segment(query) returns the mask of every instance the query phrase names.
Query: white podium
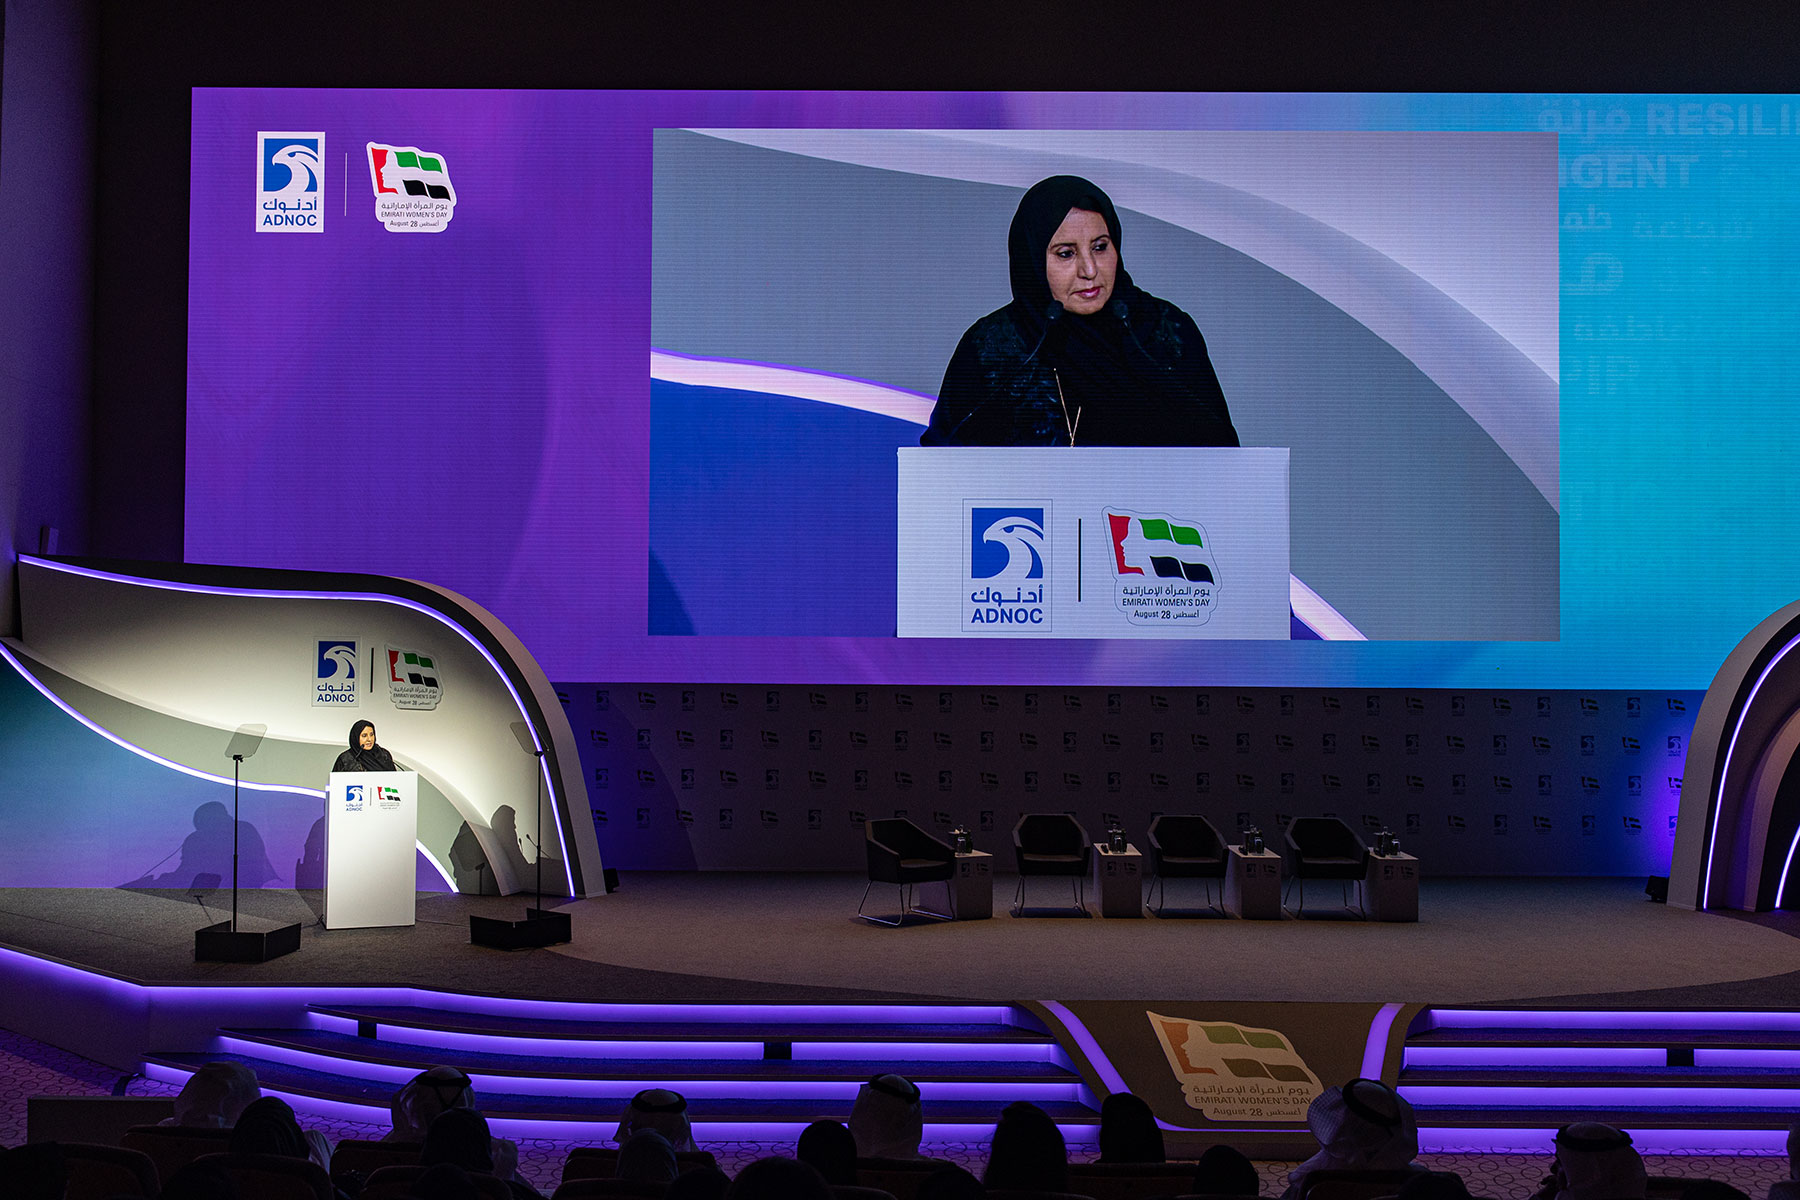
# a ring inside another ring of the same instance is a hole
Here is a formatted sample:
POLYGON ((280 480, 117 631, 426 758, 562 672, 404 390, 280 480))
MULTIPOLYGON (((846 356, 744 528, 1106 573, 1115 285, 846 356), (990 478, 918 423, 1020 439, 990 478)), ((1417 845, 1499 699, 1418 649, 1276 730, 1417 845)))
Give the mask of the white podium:
POLYGON ((324 923, 327 929, 406 926, 415 924, 417 817, 417 775, 410 772, 333 772, 330 777, 326 807, 324 923))
POLYGON ((1043 447, 905 447, 898 450, 896 633, 902 637, 1183 639, 1289 639, 1289 451, 1284 448, 1043 447))

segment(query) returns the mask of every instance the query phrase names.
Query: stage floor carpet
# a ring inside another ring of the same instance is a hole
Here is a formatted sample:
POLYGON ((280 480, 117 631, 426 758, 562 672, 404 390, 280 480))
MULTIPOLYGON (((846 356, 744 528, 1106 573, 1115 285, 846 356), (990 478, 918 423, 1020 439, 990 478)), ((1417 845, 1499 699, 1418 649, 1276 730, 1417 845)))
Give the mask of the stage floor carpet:
MULTIPOLYGON (((1254 1001, 1414 1001, 1439 1005, 1519 1003, 1613 1007, 1791 1007, 1800 991, 1800 926, 1790 913, 1755 919, 1674 909, 1644 898, 1641 879, 1453 879, 1425 881, 1417 924, 1379 924, 1339 918, 1250 922, 1208 916, 1131 920, 1006 914, 1014 879, 997 878, 993 919, 881 928, 853 918, 867 880, 857 874, 629 873, 613 895, 569 903, 575 941, 545 950, 498 952, 469 944, 468 915, 520 918, 527 899, 420 894, 416 927, 327 931, 318 922, 320 894, 273 890, 240 893, 243 927, 298 921, 306 926, 299 952, 260 965, 194 963, 193 930, 219 918, 220 892, 207 897, 210 915, 184 893, 107 889, 0 889, 0 940, 2 944, 144 983, 386 984, 443 987, 498 995, 635 1002, 808 1001, 901 998, 964 1000, 1216 999, 1254 1001)), ((897 889, 877 886, 871 911, 892 912, 897 889)), ((1337 890, 1316 884, 1308 904, 1322 914, 1337 890)), ((1034 882, 1033 903, 1055 901, 1051 881, 1034 882)))

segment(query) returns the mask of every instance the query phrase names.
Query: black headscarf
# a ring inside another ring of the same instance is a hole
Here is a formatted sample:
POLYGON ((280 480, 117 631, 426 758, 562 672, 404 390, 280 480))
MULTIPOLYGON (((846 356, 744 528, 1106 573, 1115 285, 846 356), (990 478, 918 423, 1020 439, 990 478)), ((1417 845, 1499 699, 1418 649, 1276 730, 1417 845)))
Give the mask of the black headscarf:
POLYGON ((1202 342, 1184 348, 1188 361, 1179 368, 1153 359, 1147 346, 1158 334, 1152 327, 1163 306, 1136 286, 1123 263, 1121 222, 1109 196, 1093 182, 1077 176, 1055 175, 1036 183, 1024 194, 1008 231, 1009 274, 1013 299, 1009 311, 1027 344, 1039 346, 1038 357, 1055 370, 1071 423, 1079 406, 1082 417, 1076 440, 1084 444, 1137 444, 1165 442, 1156 430, 1168 431, 1167 444, 1238 444, 1202 342), (1094 212, 1103 218, 1119 257, 1112 293, 1104 310, 1086 316, 1069 312, 1052 300, 1046 273, 1046 256, 1050 241, 1072 209, 1094 212), (1224 417, 1216 426, 1190 427, 1202 410, 1224 417))
POLYGON ((363 719, 354 722, 348 737, 349 750, 339 756, 333 769, 337 771, 394 771, 399 770, 390 753, 378 743, 366 751, 361 748, 359 740, 362 730, 374 728, 373 722, 363 719))

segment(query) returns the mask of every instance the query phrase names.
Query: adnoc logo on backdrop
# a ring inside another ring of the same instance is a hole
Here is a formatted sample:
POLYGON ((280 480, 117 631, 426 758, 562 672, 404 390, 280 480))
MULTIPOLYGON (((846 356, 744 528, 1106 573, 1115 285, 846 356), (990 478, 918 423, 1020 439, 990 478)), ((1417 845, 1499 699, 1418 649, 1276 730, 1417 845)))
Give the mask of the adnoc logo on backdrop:
POLYGON ((358 702, 357 692, 358 644, 353 639, 322 638, 315 641, 316 646, 312 704, 316 707, 355 707, 358 702))
POLYGON ((1051 509, 1046 501, 1014 504, 974 503, 966 504, 969 553, 965 596, 962 606, 962 628, 966 631, 1026 634, 1050 631, 1050 611, 1047 599, 1050 551, 1047 515, 1051 509))
POLYGON ((324 135, 323 131, 299 133, 261 132, 257 134, 257 191, 255 229, 259 232, 322 232, 325 190, 324 135))

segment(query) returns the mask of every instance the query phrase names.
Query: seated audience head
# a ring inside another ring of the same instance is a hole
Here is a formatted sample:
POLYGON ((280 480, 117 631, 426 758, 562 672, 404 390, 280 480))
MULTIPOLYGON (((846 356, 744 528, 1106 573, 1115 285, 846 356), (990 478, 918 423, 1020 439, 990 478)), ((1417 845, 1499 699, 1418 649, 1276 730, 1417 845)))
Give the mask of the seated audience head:
POLYGON ((24 1200, 62 1200, 68 1187, 68 1174, 64 1154, 60 1144, 53 1142, 31 1143, 0 1152, 0 1186, 4 1186, 6 1195, 24 1200))
POLYGON ((1748 1194, 1724 1181, 1713 1179, 1694 1179, 1689 1181, 1682 1187, 1679 1200, 1750 1200, 1748 1194))
POLYGON ((942 1167, 921 1180, 913 1200, 985 1200, 986 1190, 978 1179, 962 1167, 947 1163, 942 1167))
POLYGON ((698 1149, 693 1140, 687 1109, 687 1100, 680 1094, 669 1089, 653 1088, 638 1092, 628 1104, 616 1131, 615 1140, 622 1146, 634 1132, 647 1129, 661 1133, 676 1152, 691 1152, 698 1149))
POLYGON ((1242 1196, 1254 1197, 1260 1194, 1260 1178, 1252 1160, 1233 1147, 1222 1144, 1215 1144, 1202 1153, 1197 1163, 1194 1183, 1191 1190, 1198 1194, 1242 1196))
POLYGON ((1612 1126, 1596 1122, 1579 1122, 1563 1127, 1555 1136, 1554 1176, 1558 1183, 1557 1200, 1644 1200, 1647 1187, 1647 1172, 1629 1134, 1612 1126))
POLYGON ((427 1166, 449 1163, 471 1173, 493 1174, 492 1140, 485 1116, 471 1109, 455 1108, 439 1114, 427 1131, 420 1152, 420 1163, 427 1166))
POLYGON ((665 1194, 665 1200, 724 1200, 731 1185, 731 1178, 716 1167, 699 1166, 681 1173, 669 1186, 665 1194))
POLYGON ((203 1157, 174 1170, 163 1184, 160 1195, 165 1200, 239 1200, 239 1193, 234 1178, 220 1162, 203 1157))
POLYGON ((615 1170, 615 1177, 621 1180, 648 1182, 671 1182, 679 1175, 675 1153, 665 1136, 655 1131, 645 1129, 633 1133, 620 1148, 615 1170))
POLYGON ((918 1158, 923 1129, 923 1117, 920 1088, 898 1074, 881 1074, 862 1085, 857 1094, 849 1119, 849 1128, 860 1156, 868 1158, 918 1158))
POLYGON ((838 1121, 818 1120, 806 1127, 798 1139, 795 1158, 814 1167, 829 1184, 855 1186, 857 1181, 858 1144, 847 1127, 838 1121))
POLYGON ((740 1170, 726 1195, 726 1200, 833 1200, 831 1188, 817 1170, 809 1165, 790 1158, 776 1156, 758 1159, 740 1170))
POLYGON ((477 1107, 471 1081, 465 1073, 453 1067, 437 1066, 421 1073, 401 1086, 393 1095, 390 1105, 392 1128, 385 1140, 406 1141, 423 1141, 434 1119, 442 1113, 454 1108, 472 1109, 477 1107))
POLYGON ((1321 1148, 1289 1173, 1288 1196, 1296 1196, 1306 1175, 1316 1170, 1397 1170, 1409 1167, 1418 1153, 1416 1118, 1411 1105, 1391 1089, 1376 1080, 1356 1078, 1343 1085, 1326 1089, 1309 1104, 1306 1123, 1321 1148))
POLYGON ((309 1143, 290 1106, 278 1097, 263 1097, 254 1101, 245 1108, 234 1125, 229 1144, 231 1152, 267 1154, 293 1158, 308 1159, 310 1154, 309 1143))
POLYGON ((995 1130, 988 1162, 981 1181, 989 1189, 1070 1192, 1066 1145, 1060 1131, 1045 1111, 1031 1103, 1021 1101, 1009 1105, 1003 1110, 995 1130))
POLYGON ((1129 1092, 1108 1094, 1102 1105, 1099 1136, 1100 1154, 1099 1161, 1105 1163, 1161 1163, 1166 1161, 1163 1136, 1150 1107, 1144 1100, 1129 1092))
POLYGON ((213 1062, 202 1065, 187 1081, 174 1101, 173 1115, 168 1124, 188 1128, 232 1128, 245 1109, 261 1095, 255 1071, 245 1064, 233 1062, 213 1062))

